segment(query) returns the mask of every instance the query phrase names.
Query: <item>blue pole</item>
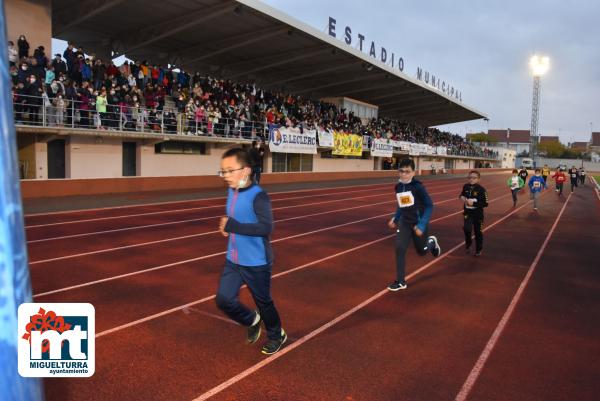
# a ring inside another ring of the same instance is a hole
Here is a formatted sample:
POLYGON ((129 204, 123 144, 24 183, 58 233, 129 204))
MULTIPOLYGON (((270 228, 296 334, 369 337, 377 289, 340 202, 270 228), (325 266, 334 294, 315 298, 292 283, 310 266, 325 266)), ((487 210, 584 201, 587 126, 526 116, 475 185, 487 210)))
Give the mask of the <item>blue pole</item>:
POLYGON ((18 374, 17 353, 18 332, 17 325, 17 309, 21 303, 32 302, 32 293, 28 265, 18 171, 16 137, 13 118, 7 47, 6 23, 4 8, 4 0, 0 0, 0 41, 1 45, 0 66, 0 234, 0 396, 1 400, 20 401, 39 401, 43 399, 41 379, 23 378, 18 374))

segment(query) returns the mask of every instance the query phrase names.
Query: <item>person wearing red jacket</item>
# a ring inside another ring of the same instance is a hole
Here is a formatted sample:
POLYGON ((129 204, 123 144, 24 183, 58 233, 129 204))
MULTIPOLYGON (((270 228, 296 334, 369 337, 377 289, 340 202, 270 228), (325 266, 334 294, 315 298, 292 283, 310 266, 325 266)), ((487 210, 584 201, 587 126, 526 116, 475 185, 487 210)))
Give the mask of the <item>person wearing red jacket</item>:
POLYGON ((552 175, 552 178, 554 178, 556 183, 556 187, 555 191, 561 195, 563 190, 563 185, 566 180, 566 176, 565 175, 560 168, 556 170, 555 174, 552 175))

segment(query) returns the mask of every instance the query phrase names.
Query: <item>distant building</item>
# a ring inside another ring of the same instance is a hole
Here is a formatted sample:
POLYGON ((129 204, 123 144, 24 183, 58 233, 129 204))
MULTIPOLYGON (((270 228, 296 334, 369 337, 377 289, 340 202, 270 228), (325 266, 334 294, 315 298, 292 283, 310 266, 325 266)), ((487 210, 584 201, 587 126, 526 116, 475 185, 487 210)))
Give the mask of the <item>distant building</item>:
MULTIPOLYGON (((531 144, 530 141, 530 130, 493 129, 488 130, 488 135, 496 140, 495 146, 502 147, 515 150, 517 155, 521 154, 524 152, 529 153, 531 144)), ((470 134, 468 133, 465 138, 470 141, 470 137, 477 134, 470 134)))
POLYGON ((600 153, 600 132, 592 132, 592 136, 591 141, 589 145, 589 149, 594 152, 599 153, 600 153))
POLYGON ((540 136, 540 143, 560 143, 559 137, 557 136, 540 136))
POLYGON ((587 152, 589 143, 587 142, 572 142, 569 147, 574 150, 580 151, 583 152, 587 152))
POLYGON ((500 168, 514 169, 516 165, 516 157, 517 153, 515 149, 505 148, 507 147, 499 145, 497 146, 483 146, 483 148, 498 152, 498 157, 500 161, 500 168))

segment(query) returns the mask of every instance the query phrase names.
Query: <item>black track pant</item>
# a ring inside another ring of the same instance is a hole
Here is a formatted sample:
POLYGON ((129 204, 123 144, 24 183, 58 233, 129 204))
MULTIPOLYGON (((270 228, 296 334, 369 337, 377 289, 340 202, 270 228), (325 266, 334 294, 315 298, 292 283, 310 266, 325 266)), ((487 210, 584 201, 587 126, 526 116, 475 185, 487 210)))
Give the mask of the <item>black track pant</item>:
POLYGON ((428 233, 426 229, 420 237, 415 234, 412 224, 400 223, 399 222, 396 234, 395 243, 396 258, 397 276, 397 280, 401 283, 405 283, 405 259, 407 250, 412 239, 416 252, 422 256, 429 252, 431 245, 428 241, 428 233))
POLYGON ((477 253, 481 251, 483 246, 483 231, 482 233, 484 216, 482 211, 476 210, 472 211, 464 211, 464 224, 463 229, 465 236, 465 243, 467 248, 471 247, 472 241, 472 237, 471 239, 473 228, 475 233, 476 249, 477 253))

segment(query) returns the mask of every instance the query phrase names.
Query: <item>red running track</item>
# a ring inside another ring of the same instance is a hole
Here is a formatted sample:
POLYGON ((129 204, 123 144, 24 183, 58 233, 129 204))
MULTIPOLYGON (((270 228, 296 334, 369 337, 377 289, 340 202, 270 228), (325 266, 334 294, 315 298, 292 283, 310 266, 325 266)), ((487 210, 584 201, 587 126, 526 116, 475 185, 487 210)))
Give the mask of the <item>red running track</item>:
MULTIPOLYGON (((419 257, 411 250, 408 256, 409 290, 391 294, 384 289, 394 277, 393 242, 385 224, 394 209, 393 184, 279 193, 272 196, 276 225, 273 241, 275 255, 273 294, 291 341, 279 354, 264 359, 258 347, 244 345, 244 329, 221 317, 212 300, 222 266, 225 240, 213 232, 225 199, 217 199, 33 216, 27 217, 28 232, 29 246, 35 302, 92 302, 97 312, 96 374, 90 379, 46 379, 46 399, 127 400, 181 400, 204 399, 253 400, 414 400, 455 399, 463 387, 537 255, 542 252, 537 267, 491 353, 470 389, 466 399, 588 399, 597 393, 598 320, 599 280, 593 266, 593 245, 599 222, 597 197, 589 187, 577 191, 567 203, 550 191, 541 198, 541 211, 535 214, 523 193, 517 210, 513 210, 504 175, 489 175, 483 181, 493 201, 487 209, 484 257, 475 258, 462 252, 461 205, 456 199, 463 181, 457 178, 425 182, 436 203, 430 231, 438 237, 445 252, 441 258, 419 257), (586 240, 575 256, 554 241, 570 232, 586 240), (562 260, 563 274, 574 269, 575 260, 583 278, 568 280, 552 270, 552 260, 562 260), (556 310, 562 311, 570 330, 560 330, 565 322, 551 320, 556 310), (556 297, 557 277, 568 281, 568 289, 556 297), (156 226, 101 233, 96 232, 151 225, 156 226), (568 342, 570 351, 555 352, 568 342), (167 223, 203 218, 192 222, 167 223), (545 330, 551 321, 553 330, 545 330)), ((245 289, 240 298, 250 303, 245 289)))

